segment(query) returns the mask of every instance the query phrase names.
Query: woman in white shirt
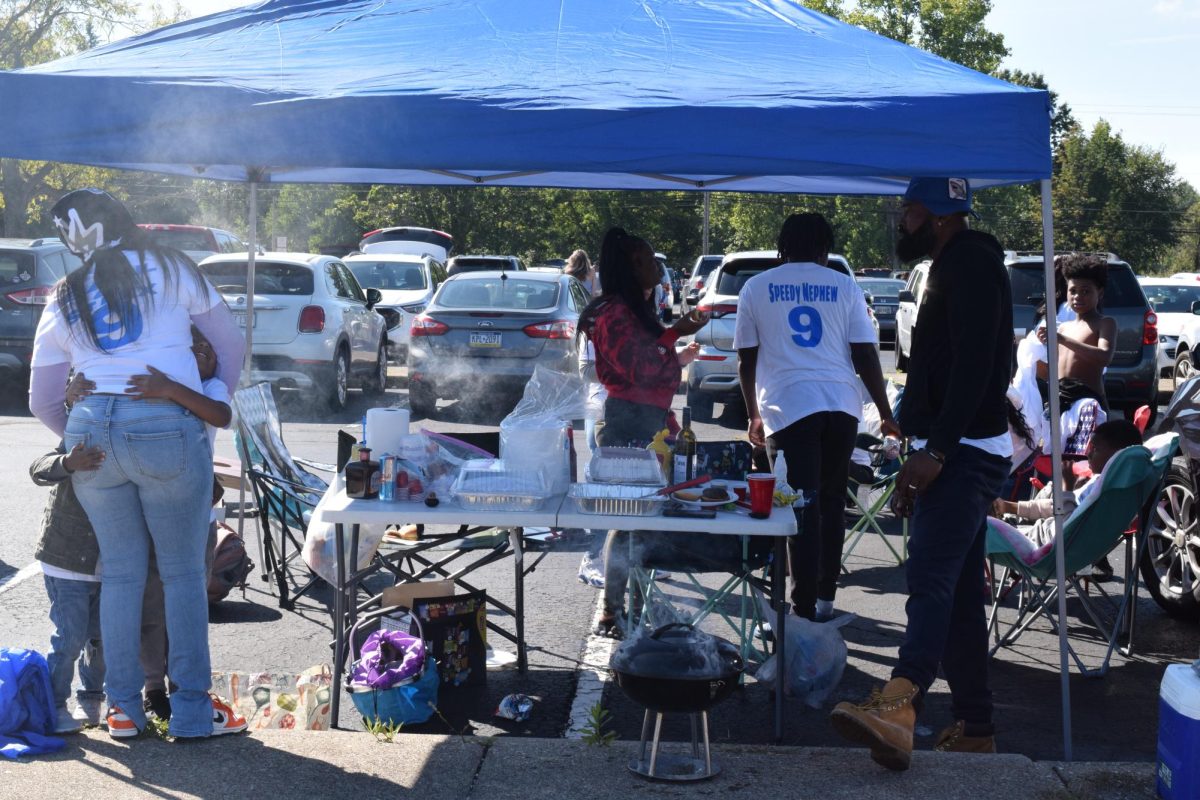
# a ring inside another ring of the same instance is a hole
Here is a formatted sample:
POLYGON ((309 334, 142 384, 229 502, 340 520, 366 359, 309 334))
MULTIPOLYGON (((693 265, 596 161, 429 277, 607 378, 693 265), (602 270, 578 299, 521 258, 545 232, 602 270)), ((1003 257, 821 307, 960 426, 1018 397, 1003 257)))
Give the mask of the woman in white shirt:
POLYGON ((784 263, 750 278, 740 291, 734 341, 738 353, 740 382, 749 420, 749 440, 756 447, 770 441, 786 458, 789 484, 808 498, 806 508, 796 510, 799 533, 790 540, 793 612, 809 619, 828 619, 832 614, 844 536, 843 519, 848 470, 862 409, 859 375, 880 412, 883 434, 900 434, 888 402, 876 346, 876 335, 867 312, 864 294, 853 278, 825 266, 833 243, 833 230, 820 214, 789 215, 778 237, 778 251, 784 263))
POLYGON ((73 487, 95 530, 102 564, 101 626, 106 658, 107 725, 112 737, 135 737, 147 724, 141 696, 144 678, 139 658, 141 610, 151 540, 164 589, 170 651, 168 671, 177 688, 171 695, 170 733, 177 737, 202 737, 245 729, 245 721, 211 695, 205 563, 212 481, 212 453, 204 422, 172 401, 141 398, 129 380, 153 367, 196 392, 202 388, 190 332, 194 323, 218 353, 219 377, 231 392, 236 387, 245 345, 226 305, 192 261, 177 251, 157 247, 145 237, 122 205, 103 191, 88 189, 68 193, 51 210, 63 241, 85 264, 60 282, 41 319, 34 344, 30 392, 30 410, 70 447, 80 443, 101 448, 105 457, 99 469, 72 475, 73 487), (73 368, 96 384, 93 392, 64 411, 67 377, 73 368))

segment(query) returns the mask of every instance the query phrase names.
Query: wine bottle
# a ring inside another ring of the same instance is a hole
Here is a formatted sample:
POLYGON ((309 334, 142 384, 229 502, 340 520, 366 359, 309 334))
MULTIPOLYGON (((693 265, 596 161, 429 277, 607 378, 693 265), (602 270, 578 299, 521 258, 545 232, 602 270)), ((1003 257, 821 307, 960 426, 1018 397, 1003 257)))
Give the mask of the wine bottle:
POLYGON ((690 409, 686 407, 682 411, 682 426, 676 437, 675 443, 672 455, 673 464, 672 483, 680 483, 691 480, 694 476, 696 449, 697 440, 691 426, 691 416, 690 409))

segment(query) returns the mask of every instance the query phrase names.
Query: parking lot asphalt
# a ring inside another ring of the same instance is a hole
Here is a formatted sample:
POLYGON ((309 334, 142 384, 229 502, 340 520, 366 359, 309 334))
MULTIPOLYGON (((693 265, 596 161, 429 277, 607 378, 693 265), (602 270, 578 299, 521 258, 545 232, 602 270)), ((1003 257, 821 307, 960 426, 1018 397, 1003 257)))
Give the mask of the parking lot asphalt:
MULTIPOLYGON (((609 727, 625 741, 639 738, 643 713, 609 681, 606 669, 586 666, 607 646, 589 635, 599 594, 575 578, 585 539, 571 534, 558 542, 526 582, 527 633, 530 644, 530 670, 525 676, 510 670, 491 671, 486 688, 442 693, 440 718, 405 730, 416 733, 555 738, 580 735, 581 717, 599 697, 612 716, 609 727), (509 692, 522 692, 537 700, 532 717, 526 723, 506 723, 492 716, 498 700, 509 692)), ((1166 617, 1144 594, 1139 605, 1137 647, 1132 658, 1117 656, 1107 679, 1071 678, 1076 759, 1087 761, 1152 761, 1157 736, 1157 689, 1166 664, 1194 659, 1200 650, 1200 628, 1166 617)), ((812 709, 792 699, 787 700, 784 745, 842 747, 825 720, 831 704, 842 699, 859 699, 888 678, 904 626, 904 574, 878 536, 865 537, 848 559, 837 601, 838 612, 857 615, 843 630, 850 656, 841 683, 823 708, 812 709)), ((7 454, 0 467, 0 503, 5 510, 5 535, 0 537, 0 644, 46 650, 51 628, 41 576, 30 565, 46 492, 28 482, 28 463, 55 445, 51 435, 24 411, 21 397, 0 398, 0 448, 7 454)), ((330 660, 332 596, 327 588, 301 600, 293 612, 281 610, 256 569, 244 595, 237 591, 211 611, 211 643, 214 670, 295 672, 330 660)), ((1003 751, 1043 761, 1062 757, 1057 640, 1045 623, 1039 623, 1012 649, 1001 652, 992 663, 999 745, 1003 751)), ((761 745, 771 741, 771 704, 766 690, 750 678, 743 689, 711 712, 712 739, 722 745, 761 745)), ((356 396, 350 409, 333 419, 290 398, 283 404, 284 438, 294 454, 324 461, 334 461, 336 429, 359 421, 366 403, 356 396)), ((442 406, 435 419, 414 422, 433 431, 494 430, 504 410, 459 402, 442 406)), ((944 682, 934 685, 917 732, 917 749, 928 749, 941 726, 950 722, 949 698, 944 682)), ((712 423, 695 426, 700 441, 740 438, 745 421, 730 407, 712 423)), ((511 563, 503 562, 481 569, 476 582, 501 599, 512 601, 511 563)), ((698 592, 677 575, 661 586, 681 607, 696 603, 698 592)), ((1080 651, 1094 662, 1100 650, 1076 615, 1070 630, 1085 637, 1080 651)), ((403 375, 398 373, 386 400, 404 403, 403 375)), ((673 740, 687 735, 681 720, 669 721, 664 734, 673 740)), ((231 435, 223 431, 218 438, 217 454, 234 455, 231 435)), ((886 523, 887 536, 895 548, 902 545, 898 523, 886 523)), ((711 616, 704 626, 724 636, 731 635, 711 616)), ((344 727, 359 728, 351 710, 343 718, 344 727)), ((585 455, 581 429, 576 431, 576 450, 585 455)), ((701 583, 712 586, 718 576, 704 576, 701 583)))

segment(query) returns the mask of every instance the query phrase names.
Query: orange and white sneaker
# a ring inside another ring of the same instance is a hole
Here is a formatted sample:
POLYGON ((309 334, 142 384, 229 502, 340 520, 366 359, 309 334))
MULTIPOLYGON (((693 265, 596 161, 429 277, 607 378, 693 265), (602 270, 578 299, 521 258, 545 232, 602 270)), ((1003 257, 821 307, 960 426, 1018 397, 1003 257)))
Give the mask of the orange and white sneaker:
POLYGON ((235 711, 230 705, 214 694, 210 694, 213 711, 213 736, 237 733, 247 730, 248 725, 247 720, 235 711))
POLYGON ((133 720, 118 706, 113 705, 107 709, 106 719, 109 735, 114 738, 129 738, 138 736, 140 732, 133 720))

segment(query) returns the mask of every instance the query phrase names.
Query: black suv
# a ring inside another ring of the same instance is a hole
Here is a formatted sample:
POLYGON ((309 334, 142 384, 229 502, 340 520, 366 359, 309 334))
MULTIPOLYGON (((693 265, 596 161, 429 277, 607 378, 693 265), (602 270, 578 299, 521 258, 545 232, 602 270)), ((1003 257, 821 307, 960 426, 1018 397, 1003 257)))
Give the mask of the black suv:
POLYGON ((13 386, 15 381, 27 389, 33 341, 42 312, 52 295, 54 284, 68 272, 81 265, 81 261, 66 248, 58 237, 35 239, 0 239, 0 372, 4 385, 13 386))
MULTIPOLYGON (((1101 311, 1116 320, 1118 332, 1112 360, 1104 375, 1105 392, 1111 409, 1132 412, 1142 405, 1156 408, 1158 390, 1156 317, 1130 265, 1111 254, 1104 254, 1107 261, 1107 277, 1101 311)), ((1006 258, 1012 288, 1014 329, 1019 334, 1032 328, 1036 310, 1045 296, 1044 262, 1042 253, 1008 252, 1006 258)))

